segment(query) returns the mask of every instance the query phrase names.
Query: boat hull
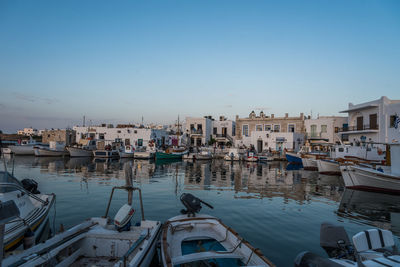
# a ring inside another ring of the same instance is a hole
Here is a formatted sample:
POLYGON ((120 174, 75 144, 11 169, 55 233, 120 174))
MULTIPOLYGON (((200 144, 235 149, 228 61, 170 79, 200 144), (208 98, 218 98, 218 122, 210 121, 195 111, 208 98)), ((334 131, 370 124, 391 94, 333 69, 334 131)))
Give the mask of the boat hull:
POLYGON ((317 160, 310 158, 302 158, 302 162, 304 170, 307 170, 318 171, 318 169, 317 160))
POLYGON ((84 149, 80 148, 72 147, 67 147, 67 149, 69 152, 71 157, 89 157, 93 156, 93 150, 84 149))
POLYGON ((340 166, 338 162, 332 160, 328 160, 320 159, 321 160, 317 160, 318 172, 322 174, 331 175, 341 175, 340 166))
POLYGON ((347 188, 354 189, 370 191, 383 192, 396 194, 400 194, 400 176, 390 175, 392 174, 387 174, 368 168, 364 167, 352 166, 342 166, 340 167, 345 185, 347 188))
POLYGON ((68 151, 59 151, 47 149, 37 148, 35 148, 34 151, 35 156, 38 157, 62 157, 70 155, 68 151))
POLYGON ((112 150, 94 150, 93 152, 93 156, 97 158, 118 158, 119 156, 119 155, 118 151, 112 150))
POLYGON ((34 146, 32 145, 18 145, 16 146, 11 146, 9 147, 14 154, 17 155, 35 155, 34 150, 34 146))
POLYGON ((168 153, 160 152, 156 152, 155 156, 157 160, 158 159, 182 159, 183 154, 179 153, 168 153))
POLYGON ((119 157, 122 158, 134 158, 134 153, 122 152, 120 150, 119 155, 119 157))
POLYGON ((302 164, 302 159, 298 155, 294 153, 286 152, 285 156, 288 162, 298 164, 302 164))

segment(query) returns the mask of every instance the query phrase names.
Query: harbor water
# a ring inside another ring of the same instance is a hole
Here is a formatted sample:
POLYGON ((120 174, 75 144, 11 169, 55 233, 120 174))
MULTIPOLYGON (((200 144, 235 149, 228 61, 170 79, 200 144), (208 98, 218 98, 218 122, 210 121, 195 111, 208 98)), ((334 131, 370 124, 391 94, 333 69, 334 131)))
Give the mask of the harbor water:
MULTIPOLYGON (((51 212, 51 224, 57 231, 62 223, 66 229, 88 218, 104 215, 112 187, 125 184, 125 176, 131 176, 134 184, 142 189, 145 219, 164 221, 178 214, 183 207, 179 199, 181 193, 188 192, 213 205, 214 210, 204 206, 201 212, 215 216, 234 229, 255 247, 260 249, 276 266, 293 266, 293 260, 299 252, 306 250, 325 256, 325 252, 319 247, 319 232, 321 222, 329 222, 344 226, 350 237, 360 231, 375 227, 392 230, 397 244, 400 233, 400 196, 350 190, 344 189, 342 177, 321 175, 316 172, 299 169, 284 162, 252 163, 227 162, 222 160, 204 161, 169 161, 159 162, 135 160, 97 160, 90 158, 43 158, 18 156, 13 160, 9 157, 5 157, 9 171, 14 167, 14 174, 18 179, 31 178, 39 183, 39 190, 43 193, 55 193, 57 197, 55 208, 51 212)), ((116 192, 109 212, 112 216, 127 200, 127 192, 116 192)), ((140 209, 138 201, 133 201, 136 212, 133 220, 140 221, 140 209)))

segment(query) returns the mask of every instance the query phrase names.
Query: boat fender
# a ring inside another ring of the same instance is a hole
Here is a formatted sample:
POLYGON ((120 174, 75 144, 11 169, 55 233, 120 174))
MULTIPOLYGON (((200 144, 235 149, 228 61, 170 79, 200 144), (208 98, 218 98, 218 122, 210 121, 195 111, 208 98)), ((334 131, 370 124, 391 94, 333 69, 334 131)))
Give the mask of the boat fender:
POLYGON ((31 229, 30 226, 26 231, 24 235, 24 239, 23 244, 24 250, 25 250, 35 245, 35 238, 34 233, 31 229))

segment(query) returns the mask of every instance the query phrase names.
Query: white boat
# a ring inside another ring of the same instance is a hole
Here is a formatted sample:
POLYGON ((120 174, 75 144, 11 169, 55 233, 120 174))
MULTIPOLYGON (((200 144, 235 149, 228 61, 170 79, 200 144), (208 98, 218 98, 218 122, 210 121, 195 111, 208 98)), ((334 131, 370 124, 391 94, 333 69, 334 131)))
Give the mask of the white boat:
POLYGON ((70 155, 70 157, 89 157, 93 156, 93 150, 97 149, 96 148, 96 141, 94 140, 85 139, 81 139, 77 145, 73 146, 68 146, 67 149, 69 151, 70 155))
POLYGON ((224 157, 225 160, 230 161, 238 161, 242 160, 242 156, 239 152, 239 149, 235 148, 230 148, 228 151, 228 152, 224 157))
POLYGON ((65 144, 61 142, 50 141, 49 143, 49 147, 41 146, 35 146, 34 149, 35 156, 40 157, 62 157, 67 156, 70 154, 69 153, 65 148, 65 144))
POLYGON ((108 217, 108 212, 114 189, 136 190, 141 191, 137 188, 124 186, 113 188, 105 216, 97 218, 92 218, 64 232, 58 234, 44 243, 42 243, 20 253, 7 258, 2 262, 3 266, 13 266, 17 265, 30 266, 113 266, 117 267, 128 266, 141 266, 146 267, 150 265, 155 253, 157 240, 161 227, 161 222, 157 221, 145 220, 143 212, 141 193, 139 195, 142 218, 141 216, 140 226, 131 226, 131 220, 134 214, 134 209, 129 203, 122 206, 113 219, 108 217))
POLYGON ((17 249, 22 249, 24 242, 27 246, 28 235, 32 235, 33 231, 34 241, 28 245, 33 245, 35 241, 40 240, 49 216, 49 212, 55 201, 55 194, 41 194, 37 189, 37 183, 33 180, 29 179, 25 179, 20 182, 13 175, 6 171, 0 171, 0 203, 4 203, 11 200, 15 203, 19 211, 19 218, 11 221, 5 225, 5 231, 3 239, 4 245, 4 251, 7 252, 17 249))
POLYGON ((390 144, 391 166, 382 166, 378 165, 374 167, 366 165, 344 164, 340 167, 345 186, 349 188, 365 190, 380 191, 399 194, 400 192, 400 144, 390 144))
POLYGON ((328 259, 307 251, 301 253, 296 257, 294 267, 302 267, 306 266, 311 267, 367 267, 400 266, 400 255, 392 254, 396 250, 393 235, 390 231, 381 229, 371 229, 358 233, 352 237, 353 244, 352 245, 345 230, 342 226, 337 226, 327 223, 322 223, 320 233, 320 244, 330 257, 328 259))
POLYGON ((97 158, 118 158, 119 156, 119 152, 116 150, 109 150, 103 149, 105 150, 94 150, 93 152, 93 156, 97 158))
POLYGON ((318 172, 322 174, 333 175, 341 175, 340 166, 338 161, 331 159, 318 159, 317 162, 318 172))
POLYGON ((34 146, 42 144, 39 142, 37 142, 31 138, 30 140, 23 140, 20 145, 15 145, 9 146, 9 147, 14 154, 17 155, 34 155, 34 146))
POLYGON ((133 158, 134 156, 134 150, 133 146, 129 145, 124 145, 126 146, 121 147, 119 151, 119 157, 122 158, 133 158))
POLYGON ((257 162, 258 160, 258 156, 255 156, 257 155, 253 152, 248 152, 246 157, 245 158, 244 157, 245 161, 252 162, 257 162))
POLYGON ((223 223, 220 219, 207 215, 195 215, 200 211, 202 203, 212 208, 211 206, 190 194, 183 194, 180 199, 186 208, 186 215, 181 215, 168 219, 163 227, 161 237, 161 261, 163 267, 182 266, 274 266, 259 250, 254 248, 234 231, 223 223))
POLYGON ((302 162, 304 170, 318 170, 318 166, 317 161, 316 159, 312 158, 303 157, 302 160, 302 162))

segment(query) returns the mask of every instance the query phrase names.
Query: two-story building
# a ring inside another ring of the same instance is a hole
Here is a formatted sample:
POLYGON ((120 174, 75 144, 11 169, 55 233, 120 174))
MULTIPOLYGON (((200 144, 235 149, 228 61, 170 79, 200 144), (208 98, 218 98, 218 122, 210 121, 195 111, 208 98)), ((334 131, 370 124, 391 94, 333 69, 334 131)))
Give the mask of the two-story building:
POLYGON ((388 143, 400 141, 400 130, 395 128, 395 118, 400 115, 400 100, 391 100, 383 95, 380 99, 355 105, 349 102, 348 109, 340 112, 342 113, 348 113, 348 123, 339 129, 343 141, 347 141, 354 144, 364 141, 369 142, 388 143))
POLYGON ((218 146, 223 146, 229 143, 233 145, 234 144, 234 140, 236 128, 236 124, 235 121, 229 120, 224 116, 220 116, 218 120, 213 120, 212 123, 213 130, 212 133, 213 138, 216 140, 218 146))
POLYGON ((236 140, 235 142, 236 146, 254 146, 258 152, 265 150, 282 151, 283 149, 294 150, 298 150, 304 143, 305 128, 304 125, 304 114, 302 113, 297 117, 290 117, 287 112, 284 117, 275 117, 273 113, 270 116, 266 115, 261 111, 258 117, 253 110, 247 118, 240 118, 236 115, 236 140))
POLYGON ((320 116, 315 119, 307 118, 304 122, 306 132, 306 136, 307 140, 312 141, 318 141, 323 140, 329 143, 336 143, 340 142, 339 130, 347 125, 348 121, 348 117, 334 116, 320 116))
POLYGON ((203 118, 199 117, 186 117, 185 122, 185 132, 190 140, 189 145, 194 146, 198 146, 207 145, 210 140, 212 136, 212 130, 213 120, 211 116, 204 116, 203 118))
POLYGON ((124 125, 120 124, 115 127, 112 125, 103 124, 99 126, 92 126, 88 127, 78 126, 72 127, 76 132, 76 140, 78 143, 80 139, 85 138, 90 138, 99 140, 103 140, 110 143, 113 142, 120 142, 126 145, 132 145, 136 147, 143 147, 148 146, 150 141, 154 141, 158 147, 159 146, 164 145, 168 139, 168 134, 166 130, 160 129, 154 129, 143 127, 137 127, 133 125, 124 125))
POLYGON ((27 128, 22 129, 24 130, 18 130, 17 134, 20 135, 29 136, 33 136, 38 135, 38 133, 37 129, 35 129, 31 127, 27 128))

